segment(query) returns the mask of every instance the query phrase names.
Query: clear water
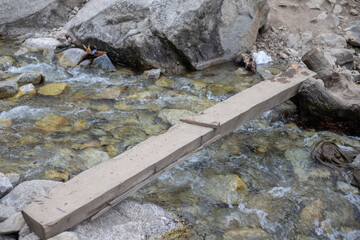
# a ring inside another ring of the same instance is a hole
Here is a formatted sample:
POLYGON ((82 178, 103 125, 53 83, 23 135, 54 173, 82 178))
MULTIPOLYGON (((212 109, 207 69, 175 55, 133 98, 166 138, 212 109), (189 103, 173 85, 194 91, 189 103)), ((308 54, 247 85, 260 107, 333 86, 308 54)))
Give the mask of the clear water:
MULTIPOLYGON (((300 129, 293 122, 292 115, 297 108, 290 102, 286 102, 248 123, 238 130, 219 140, 163 174, 157 179, 136 193, 133 198, 143 201, 150 201, 176 214, 185 222, 188 229, 181 237, 185 239, 246 239, 252 237, 243 233, 253 228, 253 235, 261 239, 360 239, 360 197, 357 189, 349 185, 349 179, 334 174, 332 170, 319 165, 309 159, 313 144, 321 140, 333 141, 345 147, 360 147, 360 138, 339 135, 334 133, 300 129), (248 194, 237 194, 229 188, 232 179, 241 178, 248 188, 248 194)), ((0 72, 0 79, 4 80, 24 72, 34 71, 41 72, 46 78, 44 85, 54 83, 68 83, 68 89, 60 95, 51 97, 38 94, 13 100, 0 100, 0 118, 12 119, 12 127, 0 129, 0 171, 6 173, 19 173, 22 181, 36 178, 65 180, 90 167, 89 159, 100 161, 107 157, 112 157, 144 140, 169 128, 170 124, 160 117, 162 109, 182 109, 197 113, 234 94, 261 81, 259 76, 235 75, 236 66, 228 65, 180 76, 168 76, 174 83, 174 87, 162 87, 127 69, 118 68, 116 72, 105 73, 97 69, 76 68, 69 70, 61 68, 38 53, 15 57, 14 53, 19 45, 10 41, 0 40, 0 56, 12 55, 19 65, 0 72), (36 127, 35 122, 50 114, 55 114, 65 117, 71 124, 56 131, 45 131, 36 127), (107 99, 104 93, 110 89, 121 89, 119 96, 107 99), (79 122, 86 123, 79 127, 79 122)))

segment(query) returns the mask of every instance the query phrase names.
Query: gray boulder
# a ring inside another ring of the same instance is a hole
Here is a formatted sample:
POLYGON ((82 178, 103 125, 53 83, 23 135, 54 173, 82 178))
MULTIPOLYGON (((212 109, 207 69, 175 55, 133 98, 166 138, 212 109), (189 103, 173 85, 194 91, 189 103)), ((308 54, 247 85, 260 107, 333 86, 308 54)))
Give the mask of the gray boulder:
POLYGON ((71 12, 74 7, 86 2, 86 0, 34 0, 30 1, 14 0, 0 0, 0 36, 17 36, 23 34, 32 34, 37 33, 42 30, 48 30, 53 28, 62 26, 67 22, 71 12))
POLYGON ((333 48, 344 48, 348 45, 347 44, 346 40, 342 37, 336 34, 332 33, 325 33, 317 36, 313 41, 316 44, 323 46, 327 46, 333 48))
POLYGON ((72 231, 76 233, 80 240, 98 240, 96 239, 108 240, 119 239, 117 240, 140 239, 153 239, 157 237, 161 237, 164 233, 168 232, 177 227, 176 223, 173 219, 174 216, 156 205, 149 203, 141 203, 125 200, 110 210, 100 217, 93 221, 87 220, 76 226, 72 231))
POLYGON ((16 82, 21 86, 28 84, 32 84, 34 85, 39 84, 44 81, 45 78, 41 73, 37 72, 27 72, 29 73, 24 73, 20 75, 16 78, 16 82))
POLYGON ((87 53, 83 50, 79 48, 70 48, 72 49, 68 49, 58 55, 59 59, 59 63, 58 61, 59 66, 63 67, 64 68, 69 68, 74 67, 84 60, 87 55, 87 53))
POLYGON ((255 0, 251 1, 241 0, 216 1, 210 0, 188 0, 184 1, 170 0, 155 0, 151 1, 139 0, 116 0, 94 1, 88 2, 66 26, 75 41, 79 44, 85 44, 107 52, 110 58, 115 61, 139 69, 164 69, 170 72, 179 72, 185 69, 201 69, 216 64, 232 60, 240 53, 248 51, 256 39, 258 30, 266 23, 269 6, 267 0, 255 0))
POLYGON ((354 57, 353 55, 354 51, 347 49, 339 49, 333 48, 335 49, 329 49, 328 51, 331 56, 335 58, 335 62, 336 64, 341 66, 345 66, 350 69, 354 68, 353 67, 354 61, 354 57))
POLYGON ((23 227, 25 225, 25 221, 21 213, 19 212, 20 213, 16 213, 0 224, 0 234, 7 234, 16 233, 20 231, 23 227))
POLYGON ((106 72, 116 71, 115 70, 117 69, 115 67, 109 58, 106 54, 103 55, 94 59, 92 66, 92 67, 97 68, 106 72))
POLYGON ((13 189, 13 187, 10 181, 4 174, 0 172, 0 198, 2 197, 13 189))
POLYGON ((11 207, 3 205, 4 204, 0 204, 0 222, 1 222, 12 216, 12 215, 16 213, 15 209, 11 207))
POLYGON ((8 80, 10 81, 0 81, 0 99, 7 98, 11 97, 16 95, 18 91, 18 83, 17 85, 16 81, 12 81, 8 80))
POLYGON ((16 211, 20 211, 23 207, 37 199, 43 196, 52 189, 62 183, 59 182, 46 180, 33 180, 31 181, 27 181, 20 184, 14 188, 11 192, 1 199, 0 203, 4 204, 4 205, 13 207, 16 211))
POLYGON ((356 47, 360 47, 360 21, 355 21, 357 22, 353 22, 350 27, 346 34, 348 41, 349 44, 356 47))

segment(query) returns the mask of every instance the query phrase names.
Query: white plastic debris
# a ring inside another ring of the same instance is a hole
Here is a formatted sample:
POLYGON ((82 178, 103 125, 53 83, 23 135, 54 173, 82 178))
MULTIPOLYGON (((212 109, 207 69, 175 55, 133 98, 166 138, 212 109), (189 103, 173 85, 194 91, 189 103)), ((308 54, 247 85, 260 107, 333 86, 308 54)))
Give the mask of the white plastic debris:
POLYGON ((271 57, 267 55, 264 51, 260 51, 258 52, 253 54, 255 62, 257 63, 255 64, 266 64, 270 62, 272 62, 272 61, 271 57))

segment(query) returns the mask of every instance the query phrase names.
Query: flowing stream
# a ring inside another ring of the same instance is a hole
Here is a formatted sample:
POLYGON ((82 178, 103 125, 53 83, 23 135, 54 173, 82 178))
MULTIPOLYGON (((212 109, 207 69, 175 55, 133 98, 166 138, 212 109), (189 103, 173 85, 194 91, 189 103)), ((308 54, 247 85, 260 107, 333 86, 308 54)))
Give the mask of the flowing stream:
MULTIPOLYGON (((195 154, 137 192, 133 197, 138 200, 152 202, 176 214, 183 222, 184 228, 169 234, 168 239, 202 239, 360 239, 360 198, 358 189, 351 186, 346 176, 337 176, 333 171, 314 162, 309 156, 313 145, 319 141, 327 140, 348 148, 360 147, 360 138, 344 136, 329 132, 317 132, 311 129, 300 129, 293 118, 296 108, 289 100, 246 124, 241 128, 195 154)), ((67 83, 69 87, 61 94, 56 96, 32 95, 0 100, 0 119, 10 119, 11 124, 0 129, 0 172, 20 174, 20 181, 34 179, 49 179, 66 181, 82 171, 100 162, 115 156, 151 136, 166 130, 175 122, 179 115, 197 113, 261 81, 260 75, 249 75, 240 71, 232 64, 179 76, 166 76, 155 82, 120 66, 113 72, 106 72, 99 68, 81 67, 66 70, 57 66, 56 62, 37 52, 14 56, 19 44, 0 39, 0 56, 12 56, 17 63, 0 72, 0 80, 9 79, 25 72, 41 72, 45 77, 45 82, 35 88, 55 83, 67 83), (48 115, 56 115, 66 123, 49 129, 38 127, 48 115)), ((274 74, 287 67, 269 67, 265 68, 274 74)))

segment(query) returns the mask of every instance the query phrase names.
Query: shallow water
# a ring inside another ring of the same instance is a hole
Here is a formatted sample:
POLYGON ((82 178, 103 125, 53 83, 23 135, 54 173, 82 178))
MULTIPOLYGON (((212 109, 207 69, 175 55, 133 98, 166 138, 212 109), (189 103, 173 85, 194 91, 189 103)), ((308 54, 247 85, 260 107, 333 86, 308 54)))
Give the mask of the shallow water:
MULTIPOLYGON (((182 238, 195 239, 245 239, 255 235, 262 239, 360 239, 360 197, 357 189, 349 185, 349 179, 336 175, 332 170, 318 165, 309 158, 313 144, 321 140, 332 141, 345 147, 360 147, 359 138, 343 136, 328 132, 318 132, 298 128, 291 117, 296 110, 292 102, 286 102, 246 124, 241 128, 209 146, 165 173, 134 195, 135 199, 153 202, 176 214, 185 221, 189 230, 182 238), (233 190, 243 182, 249 190, 242 192, 233 190)), ((68 70, 61 68, 38 52, 16 57, 17 65, 0 73, 2 79, 13 77, 24 72, 34 71, 41 72, 46 78, 44 85, 55 83, 68 83, 68 88, 59 96, 43 96, 39 94, 12 99, 0 100, 0 118, 12 119, 11 127, 0 129, 0 171, 6 173, 19 173, 22 181, 36 178, 66 180, 103 160, 115 156, 149 137, 170 128, 170 123, 161 114, 164 109, 180 109, 197 113, 234 94, 261 81, 260 76, 239 75, 234 73, 237 67, 231 64, 181 76, 168 76, 172 84, 166 85, 145 78, 126 69, 118 67, 117 71, 108 73, 95 69, 78 67, 68 70), (57 114, 69 120, 69 124, 54 131, 45 131, 34 124, 49 114, 57 114)), ((1 40, 0 45, 0 56, 13 56, 18 47, 15 42, 1 40)), ((279 71, 269 67, 272 72, 279 71)))

